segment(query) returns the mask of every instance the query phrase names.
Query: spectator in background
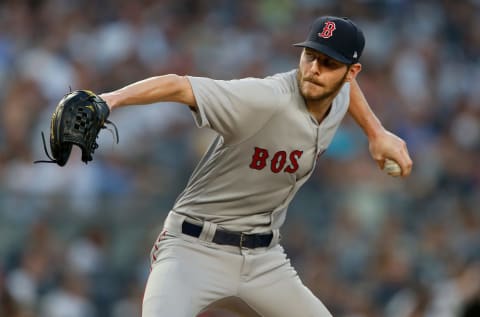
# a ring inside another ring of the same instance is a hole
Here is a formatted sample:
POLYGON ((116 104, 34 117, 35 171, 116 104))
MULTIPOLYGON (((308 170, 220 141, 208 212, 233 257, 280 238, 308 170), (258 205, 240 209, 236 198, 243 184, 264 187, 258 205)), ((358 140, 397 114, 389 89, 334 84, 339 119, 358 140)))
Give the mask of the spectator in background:
POLYGON ((3 271, 0 271, 0 316, 6 316, 19 317, 20 315, 20 310, 19 306, 11 295, 6 287, 5 282, 4 276, 3 275, 3 271))
POLYGON ((24 251, 22 255, 19 267, 9 272, 6 278, 6 288, 16 302, 26 308, 33 310, 36 308, 37 302, 41 291, 48 279, 49 267, 48 258, 46 254, 41 250, 27 247, 24 251))
POLYGON ((466 302, 463 308, 462 309, 460 317, 473 317, 480 316, 480 292, 478 292, 473 298, 466 302))
POLYGON ((141 308, 143 296, 144 286, 137 281, 133 280, 129 283, 127 283, 127 287, 125 287, 126 295, 117 301, 113 303, 112 307, 111 316, 114 317, 122 317, 141 316, 141 308))
POLYGON ((83 275, 69 271, 65 271, 62 275, 59 288, 54 289, 45 295, 41 300, 39 305, 40 315, 42 317, 95 317, 96 315, 95 309, 88 296, 88 279, 83 275))

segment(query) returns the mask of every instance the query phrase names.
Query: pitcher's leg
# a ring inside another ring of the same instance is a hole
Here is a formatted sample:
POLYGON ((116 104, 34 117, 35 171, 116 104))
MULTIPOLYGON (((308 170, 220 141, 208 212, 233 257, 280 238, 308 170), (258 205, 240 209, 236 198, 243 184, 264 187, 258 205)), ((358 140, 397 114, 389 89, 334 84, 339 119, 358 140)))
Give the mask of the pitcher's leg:
POLYGON ((152 270, 148 279, 143 302, 142 317, 157 317, 161 316, 178 317, 190 317, 195 316, 203 309, 211 303, 224 297, 231 295, 237 289, 238 279, 233 278, 238 274, 241 258, 223 251, 212 248, 199 241, 187 241, 179 237, 168 237, 155 244, 152 254, 153 260, 152 270), (237 269, 237 274, 233 271, 237 269))
POLYGON ((252 279, 243 283, 240 296, 242 299, 263 317, 289 317, 293 316, 306 317, 331 317, 332 315, 320 300, 302 283, 295 270, 290 263, 281 247, 278 246, 262 255, 256 256, 252 263, 252 267, 257 268, 252 270, 252 279))
POLYGON ((298 278, 286 278, 270 285, 255 289, 250 291, 246 298, 242 296, 249 305, 263 317, 289 317, 293 316, 308 317, 332 317, 330 313, 320 300, 314 296, 308 288, 306 288, 298 278))
POLYGON ((194 312, 201 309, 200 307, 194 307, 192 298, 196 296, 198 292, 193 285, 184 280, 181 267, 176 260, 166 260, 155 265, 150 273, 147 283, 144 296, 142 310, 142 317, 156 317, 160 316, 187 317, 195 316, 194 312))

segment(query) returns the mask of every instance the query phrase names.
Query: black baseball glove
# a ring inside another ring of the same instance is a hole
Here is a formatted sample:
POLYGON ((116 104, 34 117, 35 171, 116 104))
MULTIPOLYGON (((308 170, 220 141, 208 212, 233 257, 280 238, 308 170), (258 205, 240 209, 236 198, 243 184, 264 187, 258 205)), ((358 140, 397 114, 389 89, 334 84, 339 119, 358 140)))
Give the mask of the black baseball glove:
POLYGON ((107 119, 110 113, 109 107, 104 100, 92 92, 87 90, 76 90, 67 94, 61 99, 51 117, 50 132, 50 137, 51 157, 48 152, 43 131, 42 138, 45 151, 50 161, 39 160, 33 163, 45 162, 50 163, 56 163, 60 166, 64 166, 68 160, 74 144, 80 147, 82 151, 82 161, 86 163, 92 160, 92 155, 98 147, 96 140, 101 129, 106 128, 105 124, 112 124, 115 129, 116 142, 118 143, 118 132, 116 127, 112 122, 107 119))

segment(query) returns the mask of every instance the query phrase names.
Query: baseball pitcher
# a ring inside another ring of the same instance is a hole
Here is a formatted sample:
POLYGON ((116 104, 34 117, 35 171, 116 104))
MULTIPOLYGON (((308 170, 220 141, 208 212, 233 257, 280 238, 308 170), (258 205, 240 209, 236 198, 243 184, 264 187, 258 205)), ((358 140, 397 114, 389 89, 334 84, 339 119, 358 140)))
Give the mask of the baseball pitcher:
POLYGON ((391 158, 401 166, 403 176, 409 175, 412 165, 404 141, 385 130, 370 109, 355 79, 362 67, 359 61, 366 41, 362 32, 350 19, 326 16, 315 20, 306 40, 294 45, 302 48, 298 69, 263 78, 247 78, 227 81, 188 76, 168 75, 149 78, 132 84, 118 90, 100 95, 112 110, 126 105, 140 105, 164 101, 177 102, 189 106, 198 127, 206 127, 218 132, 216 137, 194 171, 165 220, 163 229, 154 244, 151 254, 151 271, 146 287, 143 303, 143 317, 194 317, 213 302, 232 296, 240 298, 260 315, 265 317, 320 316, 332 316, 324 304, 305 287, 281 246, 279 230, 285 220, 288 207, 296 193, 312 174, 318 158, 327 148, 348 110, 369 138, 371 154, 381 167, 385 158, 391 158))

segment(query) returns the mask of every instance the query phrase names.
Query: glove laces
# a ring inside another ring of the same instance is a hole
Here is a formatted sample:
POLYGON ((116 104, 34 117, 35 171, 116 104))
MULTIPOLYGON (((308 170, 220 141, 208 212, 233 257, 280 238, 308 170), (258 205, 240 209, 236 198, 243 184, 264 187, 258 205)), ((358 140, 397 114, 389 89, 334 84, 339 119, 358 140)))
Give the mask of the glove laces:
POLYGON ((49 153, 47 149, 46 143, 43 131, 41 133, 43 145, 44 146, 44 150, 47 156, 50 160, 51 161, 43 160, 37 160, 33 162, 34 164, 37 163, 57 163, 57 160, 53 159, 49 153))

